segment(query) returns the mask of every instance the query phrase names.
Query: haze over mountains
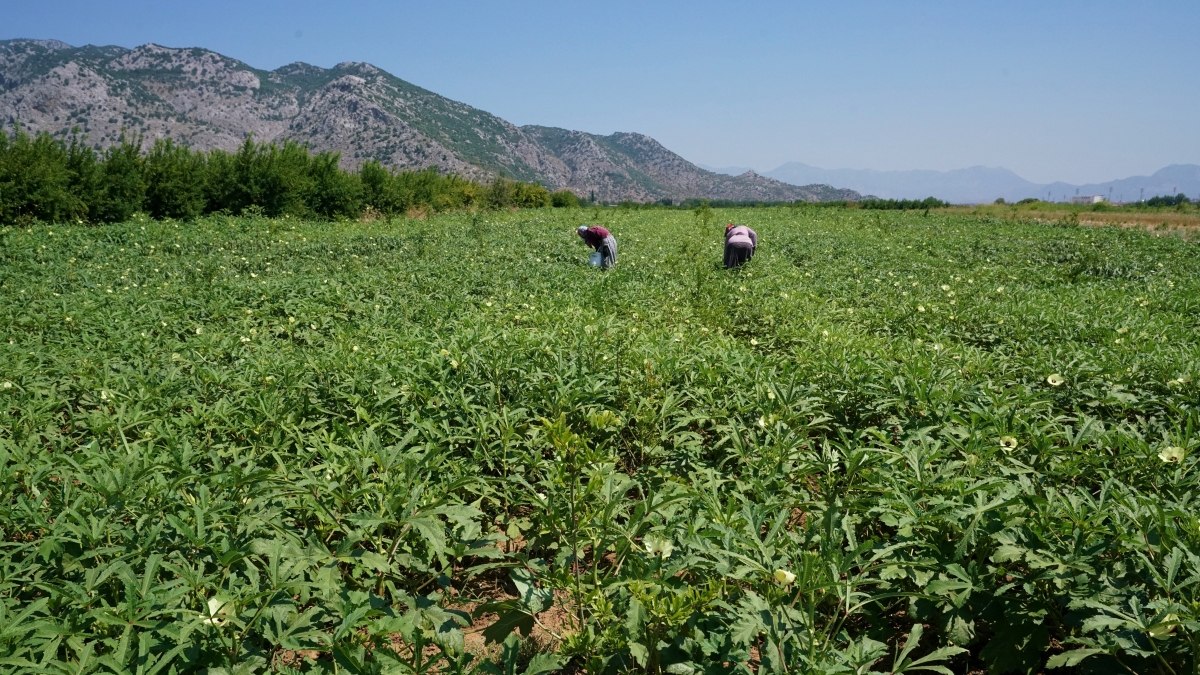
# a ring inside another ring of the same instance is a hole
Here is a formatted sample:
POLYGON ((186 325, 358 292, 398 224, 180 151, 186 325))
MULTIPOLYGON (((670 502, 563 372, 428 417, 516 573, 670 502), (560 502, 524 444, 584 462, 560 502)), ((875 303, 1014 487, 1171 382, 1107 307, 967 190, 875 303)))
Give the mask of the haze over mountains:
MULTIPOLYGON (((916 170, 890 171, 843 169, 824 169, 797 162, 790 162, 761 174, 790 184, 822 183, 851 189, 861 194, 890 199, 921 199, 931 196, 952 203, 989 203, 1001 198, 1012 203, 1028 197, 1053 201, 1067 201, 1076 196, 1099 196, 1118 203, 1137 201, 1159 195, 1184 194, 1194 199, 1200 196, 1200 164, 1181 164, 1168 166, 1149 176, 1134 176, 1102 183, 1074 184, 1063 182, 1041 184, 1029 182, 1008 169, 979 166, 949 171, 916 170)), ((741 174, 748 170, 745 166, 711 169, 726 174, 741 174)))
POLYGON ((741 201, 810 201, 860 198, 856 192, 821 185, 797 186, 749 172, 733 177, 701 169, 648 137, 637 133, 616 133, 606 136, 542 126, 517 126, 491 114, 420 88, 367 63, 343 63, 328 69, 298 62, 268 72, 202 48, 177 49, 150 44, 131 49, 113 46, 76 47, 54 40, 0 40, 0 131, 46 132, 64 140, 74 136, 99 149, 118 143, 121 138, 141 138, 145 147, 164 137, 194 149, 235 151, 249 134, 258 142, 297 141, 316 151, 337 151, 344 168, 353 169, 372 159, 393 170, 433 168, 483 182, 499 176, 541 184, 605 202, 678 201, 695 198, 741 201))

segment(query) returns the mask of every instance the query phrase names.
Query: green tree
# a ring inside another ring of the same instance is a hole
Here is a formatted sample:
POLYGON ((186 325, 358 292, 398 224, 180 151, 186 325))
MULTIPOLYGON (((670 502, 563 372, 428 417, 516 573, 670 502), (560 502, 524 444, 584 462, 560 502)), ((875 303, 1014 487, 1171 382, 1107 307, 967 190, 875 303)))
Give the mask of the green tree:
POLYGON ((67 216, 76 220, 93 221, 92 205, 97 204, 103 189, 103 178, 100 165, 95 151, 90 147, 77 135, 73 135, 67 149, 67 165, 69 176, 69 190, 72 197, 71 203, 72 213, 67 216))
POLYGON ((159 139, 145 157, 144 170, 146 189, 145 207, 153 218, 191 219, 203 213, 206 201, 203 178, 205 168, 203 156, 188 149, 174 144, 170 139, 159 139))
POLYGON ((581 206, 581 202, 578 196, 569 190, 565 189, 561 189, 550 193, 551 206, 558 208, 576 208, 581 206))
POLYGON ((533 183, 525 183, 516 183, 513 192, 513 206, 520 208, 539 208, 551 206, 550 192, 543 186, 533 183))
POLYGON ((206 213, 238 213, 241 209, 242 192, 238 184, 237 165, 234 156, 221 150, 212 150, 205 157, 202 182, 206 213))
POLYGON ((361 197, 363 205, 385 215, 393 215, 403 210, 399 207, 394 188, 394 180, 392 174, 376 160, 369 160, 361 166, 358 173, 359 183, 361 187, 361 197))
POLYGON ((308 184, 307 204, 309 209, 318 216, 329 219, 342 218, 357 218, 361 213, 361 200, 362 188, 358 176, 342 171, 339 167, 339 154, 331 152, 323 152, 309 159, 307 180, 308 184))
POLYGON ((135 213, 142 209, 145 196, 145 183, 142 176, 142 158, 137 144, 122 137, 120 142, 106 151, 101 170, 103 186, 94 211, 97 222, 121 222, 129 219, 135 213))
POLYGON ((0 148, 0 223, 59 222, 80 216, 87 208, 71 191, 71 175, 68 165, 68 154, 62 144, 44 133, 32 138, 18 131, 12 138, 3 135, 4 141, 0 148))
POLYGON ((512 207, 516 200, 516 182, 498 175, 488 187, 484 195, 484 204, 487 208, 496 209, 502 209, 512 207))

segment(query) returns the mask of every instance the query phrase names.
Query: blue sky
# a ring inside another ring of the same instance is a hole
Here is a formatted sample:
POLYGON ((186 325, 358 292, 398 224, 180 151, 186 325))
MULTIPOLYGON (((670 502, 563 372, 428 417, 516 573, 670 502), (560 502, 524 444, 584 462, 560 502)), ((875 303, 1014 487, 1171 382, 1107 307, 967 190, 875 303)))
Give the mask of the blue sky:
POLYGON ((367 61, 415 84, 521 124, 542 124, 601 134, 627 130, 647 134, 692 162, 713 166, 748 166, 764 172, 791 160, 825 168, 949 170, 977 165, 1005 167, 1032 181, 1096 182, 1150 173, 1172 163, 1200 163, 1200 0, 1156 0, 1150 3, 1068 0, 799 2, 606 0, 602 2, 326 1, 18 0, 6 4, 0 38, 53 38, 78 45, 205 47, 267 71, 297 60, 328 68, 342 61, 367 61))

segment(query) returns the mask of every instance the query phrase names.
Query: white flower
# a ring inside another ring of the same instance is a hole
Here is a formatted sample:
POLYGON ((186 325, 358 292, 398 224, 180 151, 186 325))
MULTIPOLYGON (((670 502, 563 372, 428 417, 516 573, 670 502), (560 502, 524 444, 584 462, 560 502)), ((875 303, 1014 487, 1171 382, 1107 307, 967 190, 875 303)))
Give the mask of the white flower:
POLYGON ((1178 446, 1170 446, 1163 449, 1157 456, 1165 463, 1180 463, 1184 458, 1186 453, 1182 447, 1178 446))
POLYGON ((1053 373, 1047 376, 1046 381, 1049 385, 1057 387, 1065 383, 1063 376, 1057 373, 1053 373))
POLYGON ((208 599, 206 609, 206 614, 202 615, 206 624, 220 626, 225 624, 234 612, 232 603, 220 596, 214 596, 208 599))
POLYGON ((10 389, 14 387, 14 384, 10 381, 4 381, 1 385, 0 383, 0 388, 6 389, 10 389))
POLYGON ((654 535, 648 535, 642 540, 647 553, 653 557, 658 557, 665 560, 671 556, 673 552, 673 542, 670 538, 654 535))
POLYGON ((794 583, 796 579, 796 575, 789 571, 781 568, 774 571, 773 576, 774 581, 780 585, 784 586, 788 586, 794 583))
POLYGON ((1005 450, 1011 450, 1017 448, 1018 442, 1016 438, 1012 436, 1002 436, 999 440, 1000 447, 1005 450))
POLYGON ((1177 614, 1171 613, 1164 615, 1162 621, 1150 627, 1147 632, 1150 637, 1157 639, 1165 639, 1171 637, 1179 624, 1179 618, 1177 614))

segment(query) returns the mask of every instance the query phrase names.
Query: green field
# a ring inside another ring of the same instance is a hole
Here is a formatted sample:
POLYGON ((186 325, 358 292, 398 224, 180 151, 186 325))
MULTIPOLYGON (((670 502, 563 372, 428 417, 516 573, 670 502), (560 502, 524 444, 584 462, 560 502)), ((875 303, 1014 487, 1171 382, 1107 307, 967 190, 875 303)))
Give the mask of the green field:
POLYGON ((1016 222, 975 215, 786 207, 737 211, 570 209, 444 215, 425 220, 337 224, 237 218, 0 230, 0 671, 7 672, 335 671, 340 672, 1011 672, 1182 673, 1200 670, 1200 244, 1136 231, 1016 222), (761 235, 760 253, 740 272, 719 269, 723 222, 747 222, 761 235), (589 267, 575 225, 602 223, 620 240, 619 266, 606 273, 589 267))

